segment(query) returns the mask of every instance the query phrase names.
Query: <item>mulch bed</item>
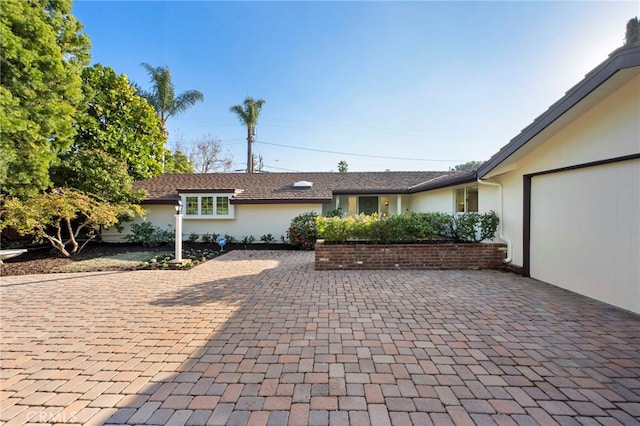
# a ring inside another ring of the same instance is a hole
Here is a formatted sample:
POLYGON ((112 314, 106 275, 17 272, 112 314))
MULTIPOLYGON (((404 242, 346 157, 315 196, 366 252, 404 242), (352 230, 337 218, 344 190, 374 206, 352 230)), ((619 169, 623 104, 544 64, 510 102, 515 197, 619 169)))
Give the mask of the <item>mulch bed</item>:
MULTIPOLYGON (((53 251, 50 246, 30 247, 28 252, 21 255, 4 261, 0 268, 0 276, 39 274, 52 273, 53 269, 76 261, 98 258, 126 252, 145 251, 152 251, 160 253, 173 253, 174 245, 164 245, 156 247, 145 247, 141 245, 131 244, 98 243, 87 245, 78 255, 68 258, 62 256, 53 251)), ((224 247, 225 253, 235 249, 260 250, 281 250, 292 249, 288 244, 230 244, 224 247)), ((215 244, 190 243, 184 242, 182 250, 210 248, 216 251, 220 248, 215 244)))
POLYGON ((139 245, 125 244, 89 244, 77 255, 69 258, 64 257, 52 250, 50 246, 42 246, 29 248, 27 253, 21 255, 4 261, 0 268, 1 276, 17 275, 40 274, 51 273, 54 268, 77 261, 103 257, 125 252, 143 251, 170 252, 173 250, 173 246, 163 246, 150 248, 139 245))

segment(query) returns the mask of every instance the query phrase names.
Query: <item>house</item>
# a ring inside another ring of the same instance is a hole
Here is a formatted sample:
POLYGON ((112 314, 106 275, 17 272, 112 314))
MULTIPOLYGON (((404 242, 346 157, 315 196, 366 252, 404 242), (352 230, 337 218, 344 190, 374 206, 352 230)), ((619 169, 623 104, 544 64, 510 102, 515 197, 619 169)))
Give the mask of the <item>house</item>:
MULTIPOLYGON (((374 213, 384 216, 402 213, 411 210, 411 188, 444 176, 453 177, 458 174, 444 171, 432 172, 387 172, 322 173, 261 173, 167 174, 136 183, 135 189, 144 189, 148 194, 142 206, 148 211, 146 220, 161 228, 168 229, 175 224, 175 207, 180 199, 183 205, 183 235, 213 233, 232 236, 239 240, 252 235, 257 241, 264 235, 270 234, 277 240, 284 236, 293 218, 302 213, 313 211, 321 214, 338 209, 347 214, 374 213)), ((122 234, 111 228, 103 231, 103 240, 109 242, 121 241, 128 232, 126 227, 122 234)))
POLYGON ((479 211, 495 210, 501 219, 500 236, 508 245, 508 263, 522 269, 522 274, 640 314, 640 47, 619 48, 478 169, 475 173, 475 184, 471 178, 458 182, 443 178, 443 185, 435 179, 420 186, 421 192, 411 200, 412 208, 422 210, 438 209, 450 203, 453 185, 467 184, 465 192, 477 199, 479 211))
MULTIPOLYGON (((382 216, 412 211, 471 212, 495 211, 501 219, 497 237, 508 245, 507 263, 525 275, 640 314, 640 46, 619 48, 477 170, 462 172, 291 173, 255 174, 165 175, 138 183, 136 187, 148 190, 146 205, 149 210, 148 220, 161 226, 173 223, 174 206, 179 198, 186 205, 184 234, 212 232, 240 236, 272 234, 276 238, 284 234, 294 216, 307 211, 322 213, 338 208, 350 214, 378 212, 382 216)), ((107 230, 105 240, 121 238, 114 230, 107 230)))

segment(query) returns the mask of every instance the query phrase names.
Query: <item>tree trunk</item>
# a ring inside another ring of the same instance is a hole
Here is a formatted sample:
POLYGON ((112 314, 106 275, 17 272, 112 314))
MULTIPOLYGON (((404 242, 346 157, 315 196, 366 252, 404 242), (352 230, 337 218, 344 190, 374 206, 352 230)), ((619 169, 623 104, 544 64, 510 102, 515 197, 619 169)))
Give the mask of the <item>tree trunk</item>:
POLYGON ((253 134, 252 127, 249 123, 247 126, 248 131, 247 142, 248 140, 247 161, 247 173, 252 173, 254 172, 253 161, 252 146, 253 142, 253 134))

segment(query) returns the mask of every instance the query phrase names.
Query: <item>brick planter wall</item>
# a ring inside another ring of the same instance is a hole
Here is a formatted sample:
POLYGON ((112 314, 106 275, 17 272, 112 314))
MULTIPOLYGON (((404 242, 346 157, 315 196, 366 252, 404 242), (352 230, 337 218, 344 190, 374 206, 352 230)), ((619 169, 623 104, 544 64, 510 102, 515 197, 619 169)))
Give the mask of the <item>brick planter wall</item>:
POLYGON ((362 243, 326 244, 323 240, 318 240, 315 247, 315 270, 382 270, 405 269, 423 270, 430 269, 497 269, 503 266, 506 253, 506 245, 493 243, 464 244, 450 243, 426 244, 370 244, 362 243))

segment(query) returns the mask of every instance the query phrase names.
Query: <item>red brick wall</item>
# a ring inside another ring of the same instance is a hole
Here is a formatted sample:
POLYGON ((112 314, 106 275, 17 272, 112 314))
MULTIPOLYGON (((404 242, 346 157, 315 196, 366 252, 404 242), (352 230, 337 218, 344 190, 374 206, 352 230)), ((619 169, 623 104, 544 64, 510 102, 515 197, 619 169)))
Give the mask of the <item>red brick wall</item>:
POLYGON ((315 270, 382 270, 405 269, 496 269, 501 267, 506 254, 506 245, 493 243, 465 244, 446 243, 442 244, 370 244, 360 243, 338 244, 326 244, 321 239, 315 245, 315 270))

